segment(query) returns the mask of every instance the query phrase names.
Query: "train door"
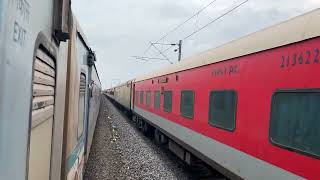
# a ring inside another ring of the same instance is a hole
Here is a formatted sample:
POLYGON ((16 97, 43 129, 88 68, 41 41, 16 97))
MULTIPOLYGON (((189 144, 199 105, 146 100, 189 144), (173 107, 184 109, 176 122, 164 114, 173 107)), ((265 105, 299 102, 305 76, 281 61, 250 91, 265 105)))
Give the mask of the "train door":
MULTIPOLYGON (((91 78, 91 72, 90 72, 88 74, 89 78, 88 76, 88 89, 86 101, 85 101, 87 105, 86 108, 86 116, 84 120, 85 122, 85 130, 84 147, 84 155, 86 159, 87 157, 87 152, 88 136, 90 124, 90 103, 92 90, 90 89, 92 89, 90 84, 91 78)), ((90 68, 89 70, 90 71, 90 68)))
POLYGON ((55 67, 55 63, 54 59, 49 56, 44 50, 38 49, 36 53, 36 57, 34 62, 33 77, 33 90, 32 109, 32 113, 30 129, 29 155, 28 170, 28 180, 45 180, 50 178, 51 150, 52 138, 52 134, 54 118, 54 105, 55 101, 54 97, 55 93, 55 80, 56 74, 55 67))
POLYGON ((86 99, 87 105, 87 110, 86 108, 87 113, 85 121, 86 128, 85 131, 85 142, 84 155, 87 160, 88 156, 87 152, 89 147, 88 147, 89 129, 91 127, 90 120, 90 112, 93 112, 93 110, 91 110, 91 99, 93 96, 92 92, 93 90, 92 71, 92 66, 94 65, 95 57, 94 52, 93 52, 90 50, 85 58, 86 66, 87 64, 88 74, 88 82, 87 101, 86 99))
POLYGON ((89 76, 87 63, 88 47, 80 32, 81 32, 76 19, 72 18, 70 34, 68 67, 67 78, 66 114, 66 118, 64 128, 63 165, 62 179, 74 180, 75 179, 82 179, 84 164, 84 157, 87 123, 87 101, 89 97, 87 96, 88 88, 89 76))
POLYGON ((78 97, 77 106, 76 106, 78 114, 76 119, 75 120, 77 125, 75 127, 75 134, 74 145, 71 154, 69 155, 67 164, 68 164, 67 174, 67 178, 65 179, 72 180, 80 180, 83 178, 84 158, 85 144, 84 146, 86 135, 86 129, 87 123, 86 125, 87 107, 87 75, 84 70, 81 70, 80 77, 80 81, 79 88, 74 92, 78 93, 78 97))
MULTIPOLYGON (((89 66, 87 62, 89 50, 84 42, 80 33, 76 33, 76 44, 75 48, 76 56, 75 62, 77 63, 76 69, 77 67, 80 77, 78 80, 79 81, 79 91, 75 93, 80 93, 74 97, 78 96, 78 101, 75 103, 79 103, 76 108, 78 109, 73 112, 78 112, 77 118, 75 124, 77 124, 76 135, 77 139, 73 139, 73 146, 68 158, 68 167, 67 171, 68 171, 67 179, 82 179, 84 165, 86 152, 87 140, 88 132, 88 128, 90 125, 89 116, 89 112, 90 106, 89 108, 90 96, 90 91, 89 84, 91 80, 91 74, 89 66)), ((70 135, 74 133, 70 132, 70 135)), ((77 85, 74 86, 77 87, 77 85)))
POLYGON ((132 80, 131 84, 132 82, 132 92, 131 96, 132 100, 131 109, 134 110, 136 98, 135 84, 132 80))

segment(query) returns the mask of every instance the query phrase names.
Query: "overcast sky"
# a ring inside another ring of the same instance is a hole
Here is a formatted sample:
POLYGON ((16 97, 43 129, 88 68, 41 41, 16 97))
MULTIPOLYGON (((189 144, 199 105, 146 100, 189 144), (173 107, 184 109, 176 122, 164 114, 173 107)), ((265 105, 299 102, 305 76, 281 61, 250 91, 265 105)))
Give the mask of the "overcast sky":
MULTIPOLYGON (((186 20, 203 7, 210 3, 213 0, 118 0, 114 1, 108 0, 74 0, 72 3, 72 8, 80 23, 88 39, 91 46, 96 51, 98 72, 104 89, 133 78, 137 76, 168 65, 169 61, 142 61, 136 60, 131 56, 142 56, 163 58, 154 47, 146 51, 150 41, 155 42, 165 34, 179 24, 186 20)), ((183 41, 183 45, 182 52, 184 58, 211 48, 213 48, 245 35, 275 24, 320 7, 320 0, 250 0, 239 8, 228 15, 217 21, 193 36, 183 41)), ((245 0, 216 0, 214 3, 197 16, 164 39, 160 42, 167 43, 176 43, 180 40, 245 0)), ((176 62, 178 55, 173 48, 164 53, 171 61, 176 62)), ((163 51, 170 46, 156 46, 163 51)))

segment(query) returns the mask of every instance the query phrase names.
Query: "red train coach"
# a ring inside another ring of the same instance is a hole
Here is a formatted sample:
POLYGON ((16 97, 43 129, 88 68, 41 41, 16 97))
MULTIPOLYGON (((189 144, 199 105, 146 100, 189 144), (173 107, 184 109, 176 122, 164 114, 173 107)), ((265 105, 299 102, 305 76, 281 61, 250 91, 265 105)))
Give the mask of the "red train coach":
POLYGON ((197 55, 157 72, 136 79, 132 84, 131 102, 134 119, 142 119, 149 124, 159 130, 170 139, 169 143, 179 156, 186 161, 190 160, 190 154, 195 155, 227 176, 232 179, 320 179, 319 171, 320 167, 320 80, 316 77, 320 76, 320 23, 320 11, 319 9, 242 38, 222 46, 197 55))

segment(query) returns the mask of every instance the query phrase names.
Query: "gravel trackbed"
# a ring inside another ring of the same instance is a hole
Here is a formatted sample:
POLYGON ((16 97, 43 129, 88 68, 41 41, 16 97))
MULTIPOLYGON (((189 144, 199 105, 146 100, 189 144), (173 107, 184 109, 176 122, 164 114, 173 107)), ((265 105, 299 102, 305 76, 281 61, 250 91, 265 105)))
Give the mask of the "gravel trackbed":
POLYGON ((144 136, 130 121, 127 117, 122 114, 105 96, 103 96, 99 115, 90 154, 86 167, 85 176, 84 180, 104 180, 108 179, 112 180, 117 179, 163 179, 167 180, 182 179, 192 179, 185 164, 180 161, 167 150, 157 145, 151 140, 144 136))

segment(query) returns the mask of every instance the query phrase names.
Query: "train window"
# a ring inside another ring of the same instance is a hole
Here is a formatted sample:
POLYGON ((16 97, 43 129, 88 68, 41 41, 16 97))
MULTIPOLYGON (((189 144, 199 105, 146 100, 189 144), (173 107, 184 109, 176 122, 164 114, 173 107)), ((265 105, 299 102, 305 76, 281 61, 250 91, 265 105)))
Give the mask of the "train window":
POLYGON ((319 144, 320 134, 320 113, 319 109, 320 105, 320 92, 312 91, 287 91, 285 92, 277 92, 273 95, 271 111, 270 128, 269 134, 271 142, 282 147, 306 154, 308 155, 320 157, 320 148, 319 144))
POLYGON ((147 91, 146 94, 146 105, 149 106, 150 106, 150 101, 151 95, 150 91, 147 91))
POLYGON ((144 100, 144 92, 142 91, 140 91, 140 104, 143 104, 144 100))
POLYGON ((139 95, 139 91, 136 91, 135 102, 135 104, 138 104, 139 95))
POLYGON ((185 91, 181 91, 181 97, 180 108, 180 112, 182 116, 188 118, 193 119, 194 111, 194 92, 189 90, 183 90, 185 91))
POLYGON ((164 91, 164 111, 169 112, 173 111, 172 110, 172 91, 164 91))
POLYGON ((159 109, 160 107, 160 91, 155 91, 154 94, 154 108, 159 109))
MULTIPOLYGON (((56 61, 47 50, 42 47, 36 50, 33 67, 33 85, 32 108, 32 114, 31 118, 29 122, 29 134, 30 139, 28 145, 29 153, 28 164, 28 176, 24 179, 48 179, 50 176, 50 166, 54 160, 53 158, 51 161, 52 153, 53 149, 51 149, 51 145, 55 137, 53 137, 53 132, 55 123, 54 110, 56 106, 55 103, 55 92, 57 87, 56 84, 56 72, 57 68, 56 61)), ((0 173, 0 179, 6 179, 4 175, 0 173)), ((0 155, 4 147, 5 146, 0 145, 0 155)))
POLYGON ((237 96, 235 91, 231 90, 227 90, 225 91, 213 91, 210 93, 209 106, 209 124, 213 125, 213 126, 227 130, 233 131, 235 129, 236 121, 236 102, 237 96))
POLYGON ((78 111, 79 115, 78 120, 78 138, 80 138, 83 132, 84 126, 85 108, 85 101, 86 83, 86 78, 85 74, 81 73, 80 78, 80 83, 79 98, 78 111))

